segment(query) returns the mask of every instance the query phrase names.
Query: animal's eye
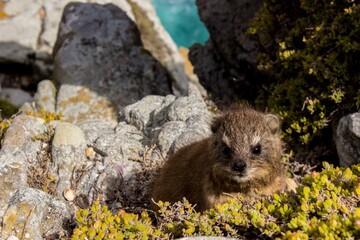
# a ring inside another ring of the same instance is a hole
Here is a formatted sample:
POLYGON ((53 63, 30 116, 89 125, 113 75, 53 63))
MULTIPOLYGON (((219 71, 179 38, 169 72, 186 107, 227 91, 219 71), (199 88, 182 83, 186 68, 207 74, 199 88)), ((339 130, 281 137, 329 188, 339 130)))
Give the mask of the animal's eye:
POLYGON ((227 145, 223 144, 223 154, 226 158, 230 158, 232 154, 232 151, 227 145))
POLYGON ((261 153, 261 146, 262 145, 258 144, 252 148, 252 153, 255 155, 260 155, 261 153))

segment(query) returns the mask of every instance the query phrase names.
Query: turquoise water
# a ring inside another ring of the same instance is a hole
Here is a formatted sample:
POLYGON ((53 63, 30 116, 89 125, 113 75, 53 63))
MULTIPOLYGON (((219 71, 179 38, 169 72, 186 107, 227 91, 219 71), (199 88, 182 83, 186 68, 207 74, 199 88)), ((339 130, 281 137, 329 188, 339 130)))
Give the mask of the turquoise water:
POLYGON ((165 28, 173 39, 177 46, 189 47, 195 43, 204 44, 207 40, 209 38, 209 34, 205 26, 201 21, 198 15, 197 8, 194 0, 151 0, 162 23, 165 28))

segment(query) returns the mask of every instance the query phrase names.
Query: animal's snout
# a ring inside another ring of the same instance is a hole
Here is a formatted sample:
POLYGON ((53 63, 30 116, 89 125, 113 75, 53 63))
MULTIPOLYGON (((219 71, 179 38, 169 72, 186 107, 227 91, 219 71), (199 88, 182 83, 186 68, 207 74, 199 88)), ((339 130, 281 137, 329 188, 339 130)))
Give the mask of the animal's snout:
POLYGON ((241 160, 237 160, 234 164, 233 166, 233 170, 238 172, 241 173, 245 171, 247 167, 247 165, 245 161, 241 160))

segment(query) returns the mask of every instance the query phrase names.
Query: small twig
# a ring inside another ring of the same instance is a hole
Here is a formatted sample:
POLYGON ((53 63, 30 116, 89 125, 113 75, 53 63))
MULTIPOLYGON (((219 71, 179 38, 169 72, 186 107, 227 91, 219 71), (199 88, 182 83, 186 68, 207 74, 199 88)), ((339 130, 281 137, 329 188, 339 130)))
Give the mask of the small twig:
POLYGON ((107 157, 109 155, 107 153, 94 146, 90 145, 87 145, 88 147, 92 147, 93 148, 95 152, 104 157, 107 157))
POLYGON ((25 229, 28 221, 33 211, 33 209, 30 209, 30 211, 26 218, 22 231, 21 238, 19 239, 24 239, 25 238, 24 234, 25 236, 25 229))

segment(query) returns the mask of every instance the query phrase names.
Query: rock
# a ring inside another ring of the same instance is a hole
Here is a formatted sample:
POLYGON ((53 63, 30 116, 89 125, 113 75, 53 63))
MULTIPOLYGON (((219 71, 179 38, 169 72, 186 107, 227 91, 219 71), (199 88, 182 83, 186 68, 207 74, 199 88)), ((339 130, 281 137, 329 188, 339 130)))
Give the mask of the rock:
MULTIPOLYGON (((0 70, 0 79, 2 78, 9 84, 14 87, 14 79, 10 74, 17 74, 21 73, 22 80, 18 80, 17 86, 27 87, 31 84, 37 83, 40 79, 51 77, 53 70, 53 59, 51 54, 56 41, 61 15, 65 6, 71 2, 71 0, 64 0, 60 1, 50 0, 30 0, 29 4, 24 6, 21 0, 8 0, 4 5, 4 12, 8 17, 2 18, 0 24, 0 32, 5 32, 0 37, 0 66, 4 63, 5 75, 0 70), (32 31, 27 31, 27 29, 32 29, 32 31), (17 69, 14 73, 12 69, 17 69)), ((161 24, 151 3, 150 0, 144 1, 135 0, 131 1, 123 0, 92 0, 91 3, 106 4, 112 3, 121 9, 136 24, 140 31, 141 37, 146 49, 151 52, 154 56, 167 70, 171 74, 172 88, 173 92, 178 96, 187 94, 188 78, 185 73, 182 60, 177 51, 176 45, 161 24)), ((76 2, 90 2, 87 0, 80 0, 76 2)), ((115 76, 111 76, 107 78, 118 78, 115 76)))
POLYGON ((249 1, 251 0, 227 1, 226 3, 214 0, 196 0, 200 17, 207 27, 211 36, 204 47, 199 44, 193 45, 190 50, 190 59, 193 65, 201 83, 214 97, 224 101, 230 101, 240 97, 248 99, 254 99, 256 91, 249 87, 260 86, 262 79, 261 74, 257 71, 256 46, 252 40, 247 38, 245 34, 250 21, 263 3, 263 0, 249 1))
POLYGON ((183 61, 177 49, 176 45, 168 33, 164 28, 161 23, 150 0, 129 0, 129 4, 130 4, 136 20, 136 24, 139 29, 141 34, 141 38, 145 48, 150 51, 153 56, 167 69, 173 80, 172 85, 173 93, 177 96, 187 95, 189 78, 186 74, 183 61))
POLYGON ((5 239, 6 237, 15 236, 21 239, 43 239, 46 235, 50 235, 56 233, 65 235, 65 231, 62 229, 62 225, 65 219, 66 218, 70 218, 70 214, 65 204, 52 198, 51 196, 39 190, 28 188, 24 188, 17 191, 12 197, 3 217, 2 226, 3 226, 2 233, 2 239, 5 239))
POLYGON ((0 20, 0 32, 5 33, 0 35, 0 75, 4 78, 3 82, 4 86, 15 87, 27 87, 39 80, 39 78, 50 75, 52 71, 52 64, 50 52, 41 52, 39 48, 41 44, 39 36, 43 30, 44 13, 43 0, 32 0, 25 5, 24 5, 22 0, 11 0, 5 2, 4 12, 9 16, 0 20))
POLYGON ((79 166, 87 161, 85 154, 86 146, 85 137, 83 132, 80 128, 75 125, 65 122, 61 122, 57 124, 52 142, 52 172, 58 173, 56 181, 57 186, 56 191, 57 195, 61 196, 65 189, 73 188, 73 173, 79 166))
POLYGON ((158 140, 157 142, 160 148, 163 155, 163 156, 167 156, 169 154, 173 153, 175 148, 174 146, 174 142, 178 139, 185 130, 186 128, 186 123, 181 121, 169 121, 164 124, 162 129, 161 130, 158 135, 158 140))
POLYGON ((63 193, 64 198, 68 201, 74 201, 74 200, 76 196, 76 194, 74 190, 70 189, 65 189, 63 193))
POLYGON ((55 86, 51 80, 44 80, 40 82, 39 82, 37 87, 37 91, 34 97, 36 109, 39 111, 43 109, 44 110, 50 112, 55 112, 56 94, 56 90, 55 86))
MULTIPOLYGON (((59 1, 47 0, 43 0, 43 5, 45 13, 44 26, 44 32, 40 36, 40 40, 41 44, 40 48, 46 52, 51 53, 56 42, 57 34, 58 29, 64 7, 73 0, 63 0, 59 1)), ((126 0, 115 0, 117 1, 109 0, 91 0, 92 3, 105 4, 113 3, 122 9, 131 19, 135 19, 132 12, 131 9, 126 0)), ((76 2, 89 2, 89 0, 80 0, 76 2)))
POLYGON ((30 62, 30 58, 28 57, 34 53, 38 47, 38 35, 41 31, 41 23, 42 19, 41 12, 41 0, 35 0, 30 4, 25 4, 20 0, 13 0, 7 2, 4 8, 4 12, 11 17, 0 20, 0 31, 7 34, 1 34, 0 43, 0 58, 3 62, 5 61, 23 63, 25 64, 30 62), (30 28, 33 31, 29 31, 30 28))
POLYGON ((157 60, 145 51, 140 39, 140 35, 134 23, 121 9, 111 4, 103 5, 80 3, 70 3, 65 7, 59 30, 58 38, 54 48, 55 63, 54 78, 61 84, 77 85, 87 89, 94 96, 105 97, 119 109, 137 101, 147 95, 154 94, 165 95, 171 92, 171 80, 166 71, 157 60))
POLYGON ((165 97, 159 96, 154 96, 150 95, 145 97, 136 103, 135 103, 124 108, 120 113, 120 119, 125 121, 130 124, 134 126, 141 131, 143 131, 147 134, 149 134, 153 128, 159 127, 167 120, 165 112, 163 110, 167 108, 169 105, 175 101, 175 97, 171 95, 165 97))
POLYGON ((345 116, 341 118, 337 126, 335 139, 336 147, 340 161, 340 166, 345 167, 350 167, 351 165, 360 164, 360 113, 354 113, 345 116))
POLYGON ((33 97, 27 92, 23 91, 25 90, 14 88, 2 88, 0 91, 0 99, 4 99, 7 100, 13 104, 18 107, 22 106, 25 102, 31 102, 33 101, 33 97))
POLYGON ((16 190, 27 185, 27 166, 28 162, 36 161, 37 152, 40 151, 41 145, 40 141, 32 139, 33 137, 48 131, 42 119, 24 115, 20 115, 15 117, 12 123, 9 127, 4 136, 0 153, 0 186, 2 186, 0 192, 0 217, 2 216, 10 198, 16 190))
MULTIPOLYGON (((0 35, 0 65, 3 64, 7 66, 17 66, 17 72, 20 66, 24 70, 29 70, 28 75, 33 70, 39 72, 44 77, 50 77, 52 70, 52 60, 51 53, 56 40, 57 32, 63 9, 72 0, 63 0, 59 1, 51 0, 29 0, 25 6, 22 0, 8 0, 5 4, 4 11, 8 17, 1 19, 0 24, 0 32, 5 33, 0 35)), ((122 8, 133 20, 134 17, 129 6, 125 0, 119 0, 115 3, 122 8)), ((110 0, 93 0, 92 2, 103 3, 115 2, 110 0)), ((88 0, 80 0, 77 2, 88 2, 88 0)))
POLYGON ((109 122, 109 125, 116 126, 117 122, 117 112, 116 108, 109 100, 106 96, 103 96, 96 92, 86 87, 66 84, 62 84, 58 92, 56 106, 56 112, 62 115, 64 121, 67 121, 73 123, 79 123, 86 120, 93 119, 103 119, 109 122))
POLYGON ((149 96, 134 104, 127 106, 120 114, 120 119, 121 119, 143 131, 152 143, 157 143, 164 157, 172 153, 179 148, 185 145, 199 140, 206 137, 210 134, 209 123, 212 114, 208 111, 205 103, 202 99, 200 93, 196 91, 190 92, 189 97, 181 97, 175 100, 172 96, 163 97, 157 96, 149 96))
MULTIPOLYGON (((51 54, 56 39, 62 12, 65 5, 72 0, 63 0, 59 1, 51 0, 28 0, 26 7, 21 0, 8 0, 2 3, 2 11, 3 15, 0 22, 0 32, 5 34, 0 34, 0 83, 3 87, 27 89, 31 92, 35 90, 34 87, 40 80, 52 77, 53 69, 53 58, 51 54)), ((125 0, 119 0, 115 3, 124 10, 134 19, 131 9, 125 0)), ((111 0, 93 0, 90 2, 106 3, 115 2, 111 0)), ((27 104, 23 110, 32 110, 27 104)), ((84 2, 88 2, 88 0, 78 0, 84 2)))
POLYGON ((94 144, 99 137, 105 135, 109 135, 114 133, 114 128, 112 128, 110 124, 107 120, 99 119, 90 119, 92 120, 83 121, 76 125, 82 129, 86 137, 88 144, 94 144))

